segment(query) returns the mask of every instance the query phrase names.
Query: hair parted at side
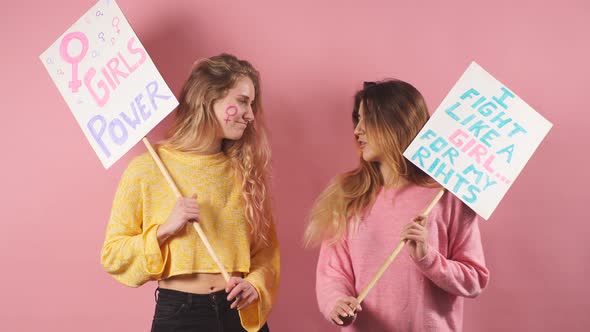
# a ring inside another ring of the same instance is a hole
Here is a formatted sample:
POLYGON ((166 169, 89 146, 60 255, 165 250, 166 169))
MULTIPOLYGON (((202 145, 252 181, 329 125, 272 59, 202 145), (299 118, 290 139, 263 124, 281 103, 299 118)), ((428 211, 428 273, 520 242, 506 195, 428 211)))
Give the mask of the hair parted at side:
POLYGON ((228 54, 221 54, 196 61, 188 78, 181 90, 175 121, 166 140, 161 143, 171 149, 185 152, 196 153, 202 152, 214 142, 220 129, 214 114, 213 106, 216 101, 224 98, 239 79, 246 77, 252 80, 255 90, 254 102, 252 108, 255 118, 247 127, 239 140, 223 140, 222 150, 232 161, 237 175, 241 182, 246 213, 246 218, 251 228, 251 235, 256 244, 269 245, 269 231, 273 218, 270 199, 269 186, 270 164, 271 154, 264 119, 261 97, 260 74, 249 62, 228 54))
MULTIPOLYGON (((429 176, 403 157, 403 153, 429 119, 428 109, 423 97, 417 89, 408 83, 395 79, 366 84, 355 96, 352 117, 354 128, 359 123, 359 107, 363 105, 367 139, 383 153, 382 163, 391 169, 395 176, 404 178, 411 183, 422 186, 437 186, 429 176)), ((361 156, 359 166, 355 169, 335 177, 317 199, 312 209, 304 237, 305 246, 318 245, 323 241, 338 242, 346 232, 356 230, 366 209, 372 205, 384 182, 378 162, 366 162, 361 156)))

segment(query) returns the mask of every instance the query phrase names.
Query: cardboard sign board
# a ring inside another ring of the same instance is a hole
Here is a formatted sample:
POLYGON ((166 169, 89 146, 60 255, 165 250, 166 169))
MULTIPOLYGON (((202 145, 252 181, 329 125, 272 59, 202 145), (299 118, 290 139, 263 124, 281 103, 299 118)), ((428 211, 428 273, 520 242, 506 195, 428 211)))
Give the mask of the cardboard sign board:
POLYGON ((498 81, 473 61, 445 98, 416 138, 404 152, 405 157, 462 200, 484 219, 488 219, 548 132, 552 125, 503 84, 498 81))
POLYGON ((104 0, 97 3, 49 47, 40 57, 48 72, 79 124, 86 137, 105 168, 109 167, 128 151, 177 106, 178 102, 160 74, 115 1, 111 0, 104 0))

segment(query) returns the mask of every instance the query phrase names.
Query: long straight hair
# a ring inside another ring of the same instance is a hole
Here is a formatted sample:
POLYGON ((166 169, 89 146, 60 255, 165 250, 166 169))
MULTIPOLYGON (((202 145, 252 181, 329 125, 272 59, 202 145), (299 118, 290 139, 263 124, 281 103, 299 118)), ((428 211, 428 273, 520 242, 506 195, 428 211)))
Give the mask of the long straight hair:
MULTIPOLYGON (((403 157, 403 152, 417 135, 430 117, 423 97, 418 90, 408 83, 398 80, 387 80, 376 83, 366 83, 363 89, 355 94, 352 118, 354 127, 358 125, 360 104, 364 106, 364 117, 367 138, 382 154, 382 163, 391 170, 395 177, 405 179, 411 183, 422 186, 435 186, 436 184, 429 176, 403 157)), ((374 202, 381 188, 385 185, 380 169, 381 164, 377 162, 367 162, 361 156, 359 165, 356 169, 337 176, 318 197, 311 212, 309 223, 305 232, 304 241, 306 246, 316 245, 326 240, 332 243, 341 240, 346 232, 357 230, 363 214, 374 202)))

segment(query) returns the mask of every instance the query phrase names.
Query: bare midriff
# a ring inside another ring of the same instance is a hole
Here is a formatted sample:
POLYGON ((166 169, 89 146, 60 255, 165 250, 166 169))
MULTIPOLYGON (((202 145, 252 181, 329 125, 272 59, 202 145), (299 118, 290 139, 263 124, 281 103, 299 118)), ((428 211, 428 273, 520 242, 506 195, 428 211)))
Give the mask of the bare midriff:
MULTIPOLYGON (((159 287, 162 288, 176 290, 189 293, 200 294, 207 294, 221 290, 226 288, 226 282, 221 273, 194 273, 192 274, 187 274, 174 276, 160 281, 158 283, 159 287)), ((231 272, 230 276, 242 277, 244 275, 240 272, 231 272)))

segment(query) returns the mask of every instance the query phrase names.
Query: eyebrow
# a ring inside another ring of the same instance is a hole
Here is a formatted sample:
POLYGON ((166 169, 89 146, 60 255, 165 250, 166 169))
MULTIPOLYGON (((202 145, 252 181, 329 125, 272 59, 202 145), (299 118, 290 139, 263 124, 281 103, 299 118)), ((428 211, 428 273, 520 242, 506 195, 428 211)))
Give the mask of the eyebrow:
MULTIPOLYGON (((245 98, 246 100, 250 100, 250 97, 247 95, 240 94, 239 93, 238 98, 245 98)), ((253 98, 252 101, 254 100, 253 98)))

